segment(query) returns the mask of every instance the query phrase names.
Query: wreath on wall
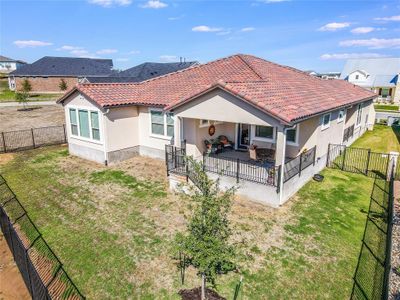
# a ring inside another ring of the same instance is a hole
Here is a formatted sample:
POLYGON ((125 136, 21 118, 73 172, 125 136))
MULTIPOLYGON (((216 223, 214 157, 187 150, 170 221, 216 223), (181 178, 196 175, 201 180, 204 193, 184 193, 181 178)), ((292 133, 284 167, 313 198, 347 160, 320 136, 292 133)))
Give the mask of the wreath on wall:
POLYGON ((216 130, 214 125, 210 125, 208 129, 208 132, 210 136, 213 136, 214 135, 216 130))

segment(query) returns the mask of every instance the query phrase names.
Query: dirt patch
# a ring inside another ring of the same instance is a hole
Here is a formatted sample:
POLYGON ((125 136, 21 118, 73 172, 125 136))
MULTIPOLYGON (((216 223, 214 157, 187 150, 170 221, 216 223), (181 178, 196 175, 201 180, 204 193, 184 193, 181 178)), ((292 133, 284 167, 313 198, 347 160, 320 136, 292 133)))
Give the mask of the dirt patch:
POLYGON ((31 299, 28 289, 26 287, 18 268, 13 259, 12 253, 11 253, 4 237, 0 232, 0 299, 4 300, 13 299, 17 299, 22 300, 27 299, 31 299))
MULTIPOLYGON (((200 287, 189 290, 181 290, 180 289, 179 294, 182 298, 182 300, 200 300, 201 298, 201 289, 200 287)), ((219 296, 218 293, 212 290, 207 288, 206 291, 205 295, 207 300, 226 300, 226 298, 219 296)))
POLYGON ((32 128, 61 125, 65 123, 64 110, 62 106, 56 105, 50 105, 48 106, 42 106, 41 108, 28 111, 18 111, 18 107, 0 107, 0 132, 5 131, 10 131, 27 129, 32 128))
POLYGON ((5 164, 11 161, 12 160, 13 160, 15 155, 12 153, 6 153, 4 154, 0 154, 0 165, 5 164))

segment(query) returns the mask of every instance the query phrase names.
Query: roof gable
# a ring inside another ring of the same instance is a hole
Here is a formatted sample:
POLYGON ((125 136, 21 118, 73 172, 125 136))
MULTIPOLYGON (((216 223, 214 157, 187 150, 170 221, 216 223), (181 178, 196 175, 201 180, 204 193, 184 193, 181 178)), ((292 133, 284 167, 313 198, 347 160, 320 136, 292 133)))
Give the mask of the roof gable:
POLYGON ((113 64, 111 59, 98 59, 84 58, 62 57, 52 57, 46 56, 30 64, 25 65, 18 69, 10 73, 10 75, 19 76, 90 76, 101 76, 113 74, 112 68, 113 64))

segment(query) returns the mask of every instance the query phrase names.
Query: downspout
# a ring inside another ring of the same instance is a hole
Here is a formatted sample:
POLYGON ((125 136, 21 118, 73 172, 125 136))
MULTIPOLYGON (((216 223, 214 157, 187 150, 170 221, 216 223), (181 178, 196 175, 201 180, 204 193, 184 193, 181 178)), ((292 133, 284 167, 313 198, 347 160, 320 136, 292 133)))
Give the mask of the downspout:
POLYGON ((283 161, 281 167, 281 175, 279 179, 279 205, 280 207, 283 203, 283 193, 284 177, 284 173, 285 167, 284 169, 285 164, 286 150, 286 144, 287 130, 294 129, 296 129, 297 128, 297 124, 291 127, 284 127, 283 134, 284 132, 284 138, 283 136, 284 141, 283 150, 283 161))
POLYGON ((107 142, 107 128, 106 123, 107 125, 106 116, 110 111, 111 110, 107 109, 103 112, 103 146, 104 158, 104 162, 105 166, 107 166, 109 161, 108 160, 108 154, 107 149, 108 151, 107 142))

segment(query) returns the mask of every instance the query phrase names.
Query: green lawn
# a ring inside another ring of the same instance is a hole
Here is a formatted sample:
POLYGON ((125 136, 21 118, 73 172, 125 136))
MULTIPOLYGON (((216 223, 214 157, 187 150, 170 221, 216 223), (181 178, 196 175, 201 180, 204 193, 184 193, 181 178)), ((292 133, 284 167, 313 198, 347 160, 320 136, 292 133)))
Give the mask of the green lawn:
POLYGON ((352 145, 352 147, 366 148, 370 148, 372 151, 386 153, 393 151, 400 152, 400 127, 391 127, 383 125, 375 125, 373 131, 368 131, 361 137, 355 141, 352 145))
MULTIPOLYGON (((12 102, 16 101, 15 98, 15 92, 8 89, 8 81, 6 80, 0 80, 0 102, 12 102)), ((30 101, 45 101, 56 100, 61 97, 62 93, 50 94, 34 94, 32 93, 28 99, 30 101)))
MULTIPOLYGON (((192 288, 200 284, 193 270, 187 270, 185 286, 182 286, 171 248, 173 236, 185 228, 185 216, 188 212, 185 201, 168 192, 163 162, 139 157, 109 168, 68 155, 67 149, 56 146, 0 156, 0 170, 42 232, 44 237, 59 256, 73 280, 89 299, 180 299, 176 292, 183 288, 192 288)), ((243 274, 244 284, 239 299, 348 299, 352 289, 352 279, 358 258, 372 184, 372 180, 364 176, 327 169, 322 172, 326 179, 321 183, 311 181, 285 205, 279 209, 273 209, 241 199, 235 201, 231 219, 236 233, 234 237, 240 252, 238 258, 241 274, 232 274, 220 277, 218 293, 232 300, 235 285, 243 274)))
POLYGON ((397 111, 399 110, 399 106, 397 105, 388 105, 376 104, 374 106, 376 111, 377 110, 381 110, 385 111, 386 110, 393 111, 397 111))

